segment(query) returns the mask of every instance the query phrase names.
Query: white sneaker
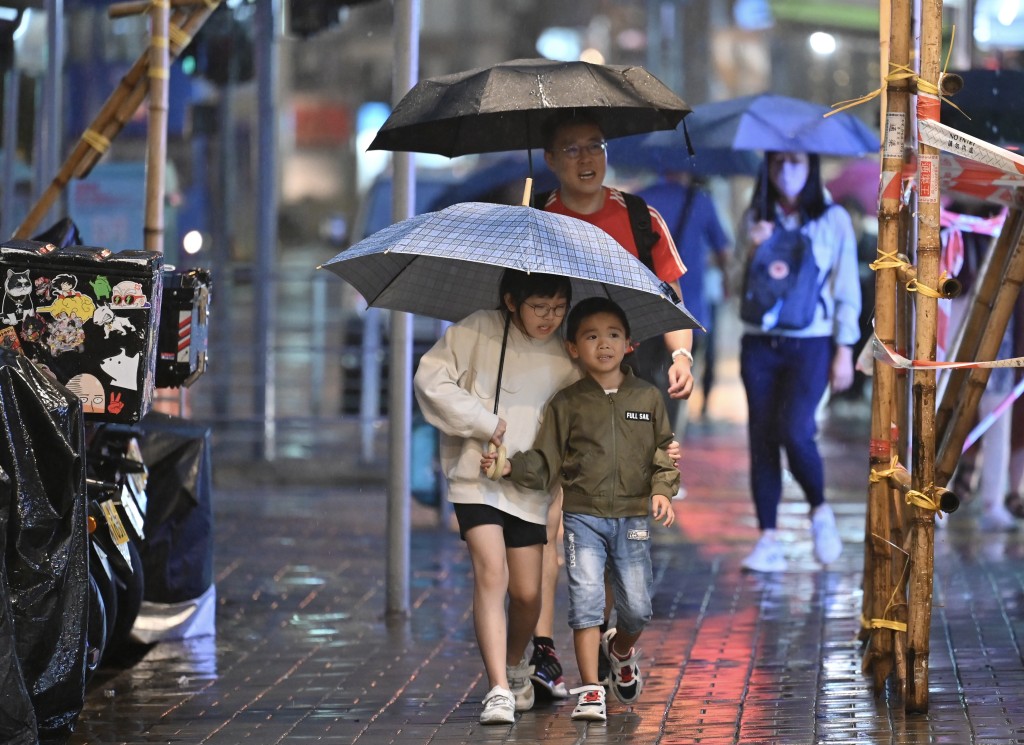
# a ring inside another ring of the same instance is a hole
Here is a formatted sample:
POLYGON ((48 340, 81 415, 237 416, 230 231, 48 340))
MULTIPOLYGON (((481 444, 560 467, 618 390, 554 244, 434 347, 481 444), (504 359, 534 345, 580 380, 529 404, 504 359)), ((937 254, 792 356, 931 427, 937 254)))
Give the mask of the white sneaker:
POLYGON ((520 712, 532 709, 535 702, 535 693, 531 676, 534 671, 534 667, 528 663, 525 656, 517 666, 506 666, 506 673, 510 689, 515 699, 515 710, 520 712))
POLYGON ((606 691, 602 685, 586 685, 569 690, 570 694, 579 694, 577 704, 570 717, 574 720, 607 721, 606 700, 606 691))
POLYGON ((999 506, 985 511, 981 515, 978 522, 979 529, 983 532, 1009 532, 1016 531, 1019 527, 1017 521, 1011 513, 1000 505, 999 506))
POLYGON ((777 572, 785 570, 787 563, 777 539, 772 535, 763 534, 752 551, 743 561, 741 565, 744 569, 757 572, 777 572))
POLYGON ((515 717, 516 703, 512 692, 499 686, 494 686, 482 701, 484 707, 478 720, 482 724, 515 724, 515 717))
POLYGON ((812 514, 811 527, 815 556, 820 563, 827 565, 837 560, 842 552, 842 545, 836 525, 833 511, 827 503, 823 503, 813 510, 812 514))

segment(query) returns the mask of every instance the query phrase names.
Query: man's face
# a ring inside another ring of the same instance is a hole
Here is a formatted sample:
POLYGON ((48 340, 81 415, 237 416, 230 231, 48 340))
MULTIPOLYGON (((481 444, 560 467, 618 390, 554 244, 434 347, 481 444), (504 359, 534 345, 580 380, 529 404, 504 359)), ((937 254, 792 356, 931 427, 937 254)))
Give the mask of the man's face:
POLYGON ((586 123, 562 125, 557 132, 550 151, 545 151, 545 161, 557 178, 564 193, 581 196, 591 196, 601 191, 606 172, 606 152, 591 146, 604 142, 604 137, 597 125, 586 123), (564 150, 576 146, 578 156, 574 158, 564 150), (592 148, 598 152, 591 153, 592 148))

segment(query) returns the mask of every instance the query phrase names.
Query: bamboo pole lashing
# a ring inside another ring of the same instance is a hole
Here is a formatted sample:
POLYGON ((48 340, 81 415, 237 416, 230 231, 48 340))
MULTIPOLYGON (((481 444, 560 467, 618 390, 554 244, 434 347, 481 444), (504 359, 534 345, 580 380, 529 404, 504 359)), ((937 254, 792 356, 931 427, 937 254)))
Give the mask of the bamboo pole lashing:
MULTIPOLYGON (((901 72, 910 65, 910 0, 892 0, 889 14, 888 56, 883 65, 888 70, 881 87, 883 117, 880 122, 882 150, 878 213, 879 231, 877 250, 879 263, 901 251, 900 231, 902 207, 901 181, 905 161, 910 78, 901 72)), ((866 527, 863 617, 876 618, 883 616, 894 588, 891 557, 885 543, 892 541, 894 528, 892 521, 894 492, 886 481, 869 482, 866 527)), ((899 408, 896 404, 898 371, 875 360, 873 376, 869 459, 872 467, 886 465, 899 451, 899 408)), ((895 345, 897 328, 897 278, 894 264, 872 266, 875 272, 875 334, 895 345)), ((861 667, 872 675, 875 693, 882 691, 893 670, 894 633, 892 629, 870 628, 861 667)))
MULTIPOLYGON (((62 191, 73 177, 83 178, 102 155, 105 149, 138 107, 148 91, 148 82, 144 73, 148 64, 148 51, 143 53, 122 79, 80 138, 54 177, 12 235, 16 238, 27 238, 56 201, 62 191), (115 114, 122 110, 128 111, 126 115, 115 118, 115 114), (80 165, 87 160, 90 164, 88 168, 80 169, 80 165)), ((204 7, 191 13, 177 10, 172 17, 172 24, 169 35, 172 43, 171 52, 176 56, 183 49, 216 7, 223 0, 212 0, 202 3, 204 7)))

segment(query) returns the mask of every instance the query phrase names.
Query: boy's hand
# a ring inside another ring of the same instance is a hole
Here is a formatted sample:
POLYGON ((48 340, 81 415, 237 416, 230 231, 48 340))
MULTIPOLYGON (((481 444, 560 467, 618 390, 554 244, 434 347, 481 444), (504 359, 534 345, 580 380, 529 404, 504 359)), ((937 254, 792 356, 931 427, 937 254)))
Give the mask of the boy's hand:
POLYGON ((488 443, 481 457, 481 470, 487 477, 493 480, 497 480, 503 476, 509 475, 511 471, 511 465, 506 456, 505 446, 495 447, 492 443, 488 443))
POLYGON ((677 468, 681 457, 681 447, 678 441, 672 440, 665 449, 667 455, 677 468))
POLYGON ((675 516, 671 501, 667 496, 659 494, 655 494, 652 498, 652 515, 656 522, 660 520, 665 527, 671 526, 675 521, 675 516))

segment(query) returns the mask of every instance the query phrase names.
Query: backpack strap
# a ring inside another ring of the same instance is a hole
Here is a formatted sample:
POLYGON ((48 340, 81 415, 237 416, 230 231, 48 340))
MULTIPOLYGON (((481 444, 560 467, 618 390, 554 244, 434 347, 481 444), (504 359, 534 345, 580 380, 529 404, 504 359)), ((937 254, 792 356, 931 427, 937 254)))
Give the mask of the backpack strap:
POLYGON ((649 208, 644 199, 636 195, 625 192, 620 192, 624 199, 639 258, 644 265, 654 272, 652 253, 653 247, 661 237, 653 230, 649 208))

